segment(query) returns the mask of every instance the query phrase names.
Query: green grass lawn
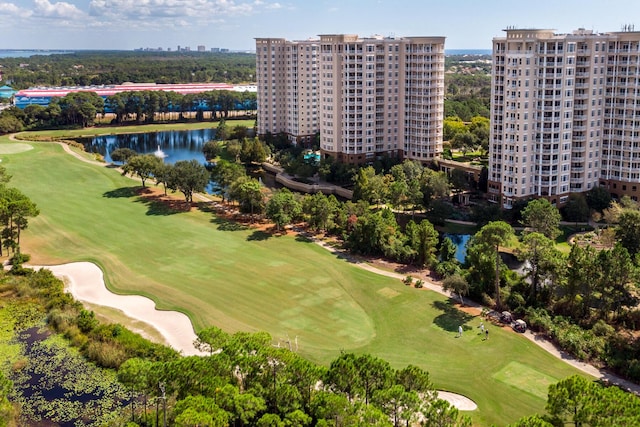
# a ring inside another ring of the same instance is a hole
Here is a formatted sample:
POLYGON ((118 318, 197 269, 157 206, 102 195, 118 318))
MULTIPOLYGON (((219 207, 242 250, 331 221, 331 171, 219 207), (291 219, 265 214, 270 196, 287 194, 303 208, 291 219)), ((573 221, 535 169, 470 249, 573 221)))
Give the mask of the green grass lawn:
MULTIPOLYGON (((456 310, 446 298, 433 292, 406 287, 400 281, 376 275, 352 265, 315 244, 298 240, 292 236, 274 237, 220 220, 205 211, 175 213, 167 211, 136 195, 139 183, 122 176, 113 169, 84 163, 66 154, 58 144, 33 143, 33 149, 12 154, 0 149, 0 159, 13 178, 12 183, 38 204, 42 214, 31 221, 22 238, 23 251, 32 255, 32 263, 57 263, 83 260, 96 262, 103 268, 110 289, 117 292, 142 294, 155 300, 161 308, 179 310, 189 314, 197 329, 216 324, 229 332, 267 330, 275 340, 298 337, 299 353, 325 365, 342 351, 368 352, 386 359, 396 368, 414 364, 429 371, 437 387, 466 395, 478 403, 479 410, 471 414, 478 425, 503 425, 525 415, 544 411, 546 385, 578 372, 510 330, 490 325, 490 339, 484 342, 477 329, 480 319, 456 310), (454 338, 461 323, 466 329, 462 338, 454 338)), ((12 143, 0 137, 0 148, 12 143)))
MULTIPOLYGON (((73 129, 30 132, 23 132, 19 134, 18 138, 25 139, 35 136, 39 138, 53 138, 58 139, 84 137, 103 135, 132 133, 155 132, 174 130, 190 130, 212 128, 217 128, 219 121, 214 122, 199 122, 177 123, 155 124, 123 126, 106 126, 78 129, 73 129)), ((229 120, 225 123, 230 130, 237 126, 253 127, 256 120, 229 120)))

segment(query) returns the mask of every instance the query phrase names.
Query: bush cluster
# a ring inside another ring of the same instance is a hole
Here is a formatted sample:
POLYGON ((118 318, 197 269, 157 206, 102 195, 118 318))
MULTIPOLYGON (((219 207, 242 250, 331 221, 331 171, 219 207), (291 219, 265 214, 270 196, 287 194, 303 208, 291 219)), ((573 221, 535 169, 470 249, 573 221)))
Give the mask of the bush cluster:
POLYGON ((65 292, 63 282, 54 276, 50 270, 44 269, 36 271, 25 269, 28 273, 28 284, 19 286, 19 295, 38 299, 48 311, 47 322, 55 331, 65 336, 71 344, 79 348, 82 354, 102 367, 113 368, 117 369, 123 362, 132 357, 141 357, 159 361, 173 360, 178 357, 178 352, 168 347, 153 343, 117 324, 102 325, 96 320, 93 312, 84 309, 80 303, 74 300, 70 294, 65 292))

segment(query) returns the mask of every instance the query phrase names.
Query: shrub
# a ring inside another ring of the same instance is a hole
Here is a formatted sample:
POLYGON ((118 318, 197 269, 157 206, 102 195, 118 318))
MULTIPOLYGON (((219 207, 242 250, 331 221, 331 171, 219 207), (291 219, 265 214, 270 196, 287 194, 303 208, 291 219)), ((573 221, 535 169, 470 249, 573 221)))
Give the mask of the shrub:
POLYGON ((518 292, 513 290, 506 296, 505 301, 511 310, 513 312, 520 315, 524 313, 526 305, 526 301, 524 297, 518 292))
POLYGON ((599 337, 607 337, 611 336, 615 333, 615 329, 611 325, 607 324, 604 320, 600 319, 594 325, 592 329, 593 334, 599 337))
MULTIPOLYGON (((552 318, 546 310, 541 308, 537 309, 530 308, 526 311, 528 324, 532 330, 544 332, 561 347, 581 360, 587 360, 602 359, 606 358, 607 342, 606 336, 597 336, 594 330, 585 330, 578 325, 574 324, 567 318, 560 316, 556 316, 552 318)), ((598 326, 598 332, 607 332, 608 325, 602 324, 598 326)))
POLYGON ((546 310, 542 308, 530 308, 526 310, 526 320, 531 330, 539 332, 549 333, 552 325, 552 320, 550 316, 546 310))
POLYGON ((630 310, 623 313, 619 320, 623 326, 633 330, 640 330, 640 309, 633 309, 635 310, 630 310))
POLYGON ((460 267, 457 261, 447 261, 445 262, 439 262, 435 267, 435 271, 440 277, 445 278, 454 275, 452 274, 460 273, 460 267))
POLYGON ((108 368, 118 369, 122 363, 127 360, 127 357, 124 350, 118 344, 111 342, 90 341, 87 346, 86 355, 88 357, 100 366, 108 368))
POLYGON ((52 327, 58 332, 63 333, 73 325, 74 323, 75 312, 59 309, 54 309, 49 312, 47 319, 48 324, 52 327))
POLYGON ((73 140, 61 140, 61 142, 63 142, 67 144, 68 146, 72 147, 85 151, 85 147, 83 144, 73 140))
POLYGON ((90 331, 94 329, 98 324, 98 322, 93 311, 89 311, 84 309, 82 309, 77 317, 76 322, 80 330, 85 333, 90 331))
POLYGON ((83 348, 88 342, 88 337, 84 334, 82 332, 77 326, 73 325, 69 325, 67 329, 66 329, 64 333, 64 337, 74 346, 78 348, 83 348))
POLYGON ((417 280, 415 284, 415 288, 423 288, 424 284, 423 280, 419 279, 420 280, 417 280))
POLYGON ((640 381, 640 360, 636 358, 636 359, 627 360, 623 365, 624 367, 622 372, 632 380, 636 382, 640 381))
POLYGON ((29 254, 23 253, 16 253, 14 256, 9 259, 9 264, 13 265, 13 266, 22 264, 30 261, 31 258, 29 254))
POLYGON ((34 272, 33 271, 32 269, 23 267, 21 263, 17 263, 12 265, 12 267, 10 271, 12 275, 21 276, 26 276, 34 272))
POLYGON ((482 302, 482 306, 483 305, 487 307, 495 307, 495 301, 492 297, 485 293, 483 293, 481 297, 482 302))
POLYGON ((403 279, 403 283, 406 285, 411 285, 413 282, 413 277, 409 275, 410 276, 407 276, 403 279))

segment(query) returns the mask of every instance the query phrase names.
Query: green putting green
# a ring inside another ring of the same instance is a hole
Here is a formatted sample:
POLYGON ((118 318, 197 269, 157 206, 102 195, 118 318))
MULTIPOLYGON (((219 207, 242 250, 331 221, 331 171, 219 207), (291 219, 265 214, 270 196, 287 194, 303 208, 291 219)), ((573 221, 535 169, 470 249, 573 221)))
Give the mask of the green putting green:
POLYGON ((548 388, 552 384, 558 380, 548 376, 539 370, 515 361, 512 361, 494 374, 494 378, 518 389, 532 394, 542 399, 546 399, 548 388))
MULTIPOLYGON (((11 184, 19 188, 38 204, 42 214, 31 221, 22 238, 23 250, 32 255, 33 263, 58 263, 83 260, 96 262, 104 269, 109 288, 116 292, 141 294, 154 299, 161 308, 180 310, 189 315, 197 329, 216 324, 229 332, 266 330, 278 341, 297 341, 299 353, 325 365, 342 351, 368 352, 386 359, 397 368, 413 363, 429 371, 436 387, 466 395, 477 403, 479 408, 472 415, 478 425, 505 424, 525 415, 544 411, 544 391, 533 392, 514 379, 520 368, 509 364, 515 361, 525 367, 522 381, 544 384, 562 379, 578 372, 512 331, 490 325, 490 339, 485 341, 477 329, 480 319, 457 310, 445 297, 430 291, 407 287, 400 281, 377 275, 356 267, 317 245, 288 236, 274 237, 220 219, 205 211, 171 212, 138 195, 139 183, 123 177, 114 169, 85 163, 66 154, 58 144, 34 143, 34 150, 3 156, 3 164, 13 176, 11 184), (465 328, 462 338, 455 338, 459 324, 465 328)), ((0 146, 10 144, 6 138, 0 138, 0 146)))
POLYGON ((14 154, 33 149, 32 145, 24 143, 12 143, 8 144, 0 144, 0 155, 7 154, 14 154))

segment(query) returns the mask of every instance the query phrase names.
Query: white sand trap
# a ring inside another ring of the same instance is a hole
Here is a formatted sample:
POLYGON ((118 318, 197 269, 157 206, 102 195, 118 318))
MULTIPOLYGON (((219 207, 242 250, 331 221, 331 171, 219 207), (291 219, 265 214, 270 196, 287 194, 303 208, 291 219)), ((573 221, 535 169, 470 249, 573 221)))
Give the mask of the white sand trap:
POLYGON ((122 295, 114 294, 106 288, 102 270, 95 264, 88 262, 78 262, 53 266, 29 266, 34 269, 45 268, 50 269, 55 276, 64 280, 68 291, 79 301, 114 308, 120 310, 128 316, 146 323, 153 327, 164 337, 171 347, 179 351, 184 355, 199 355, 203 354, 194 347, 193 342, 197 338, 189 318, 185 314, 174 311, 164 311, 156 310, 154 302, 150 299, 142 296, 132 295, 122 295))
POLYGON ((473 401, 465 396, 449 392, 443 391, 438 391, 438 398, 445 400, 458 409, 462 411, 472 411, 477 409, 477 404, 473 401))

